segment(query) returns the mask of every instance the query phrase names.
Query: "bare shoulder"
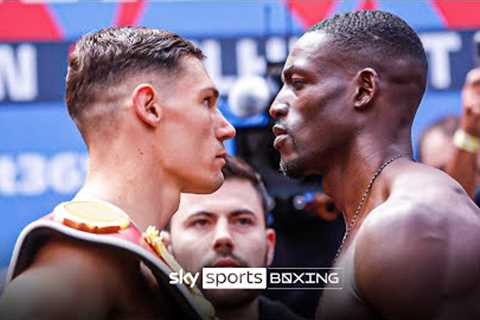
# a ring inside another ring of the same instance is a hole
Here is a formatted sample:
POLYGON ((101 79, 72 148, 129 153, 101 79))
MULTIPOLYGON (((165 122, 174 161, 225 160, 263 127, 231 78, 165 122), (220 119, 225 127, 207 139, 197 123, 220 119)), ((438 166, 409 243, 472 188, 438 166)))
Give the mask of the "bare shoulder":
POLYGON ((121 272, 119 268, 118 259, 113 252, 95 246, 58 238, 48 242, 37 254, 34 262, 28 269, 18 276, 8 285, 0 302, 0 319, 52 319, 69 318, 71 314, 89 314, 89 318, 94 319, 105 318, 107 314, 115 304, 115 300, 121 293, 121 272))
MULTIPOLYGON (((426 206, 433 210, 440 212, 451 207, 460 205, 467 206, 471 209, 475 208, 468 195, 463 189, 460 184, 448 175, 440 170, 419 163, 409 162, 399 169, 391 180, 389 200, 408 199, 408 202, 426 206)), ((464 210, 471 211, 468 207, 464 210)))
POLYGON ((382 313, 398 315, 409 318, 431 318, 443 304, 448 304, 458 297, 467 297, 478 296, 480 252, 480 211, 469 199, 458 184, 442 173, 424 166, 420 166, 398 176, 392 183, 390 196, 384 203, 371 212, 361 227, 356 238, 355 264, 356 280, 360 290, 372 304, 379 305, 382 313), (407 310, 406 305, 418 306, 415 311, 407 310), (395 299, 391 299, 391 292, 395 292, 395 299))
POLYGON ((385 202, 371 213, 366 221, 364 229, 369 232, 379 232, 385 230, 390 233, 396 230, 408 233, 413 237, 421 236, 421 231, 438 232, 446 236, 447 232, 457 231, 476 230, 480 227, 480 210, 456 181, 443 172, 431 167, 411 162, 398 170, 391 180, 388 189, 388 196, 385 202))

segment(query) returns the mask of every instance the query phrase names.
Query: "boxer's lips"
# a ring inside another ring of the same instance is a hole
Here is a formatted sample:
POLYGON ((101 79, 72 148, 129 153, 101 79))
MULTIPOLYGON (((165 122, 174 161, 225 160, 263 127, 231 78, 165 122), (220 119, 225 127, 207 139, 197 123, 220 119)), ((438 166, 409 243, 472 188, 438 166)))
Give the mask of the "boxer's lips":
POLYGON ((273 126, 272 131, 275 136, 278 136, 283 135, 288 133, 286 129, 282 126, 278 124, 277 124, 273 126))
POLYGON ((274 148, 278 150, 283 146, 288 137, 288 133, 286 129, 282 126, 277 124, 275 125, 274 125, 272 129, 273 133, 276 137, 273 144, 274 148))
POLYGON ((273 145, 275 149, 280 151, 281 148, 285 143, 288 138, 288 135, 286 134, 282 134, 284 135, 280 135, 275 138, 273 145))
POLYGON ((221 164, 224 165, 226 164, 227 153, 224 151, 216 155, 215 160, 219 160, 223 163, 221 164))
POLYGON ((221 158, 225 160, 227 156, 227 152, 226 151, 223 151, 219 152, 216 156, 216 158, 221 158))
POLYGON ((234 259, 230 258, 221 258, 217 260, 216 260, 212 267, 239 267, 240 265, 240 263, 234 259))

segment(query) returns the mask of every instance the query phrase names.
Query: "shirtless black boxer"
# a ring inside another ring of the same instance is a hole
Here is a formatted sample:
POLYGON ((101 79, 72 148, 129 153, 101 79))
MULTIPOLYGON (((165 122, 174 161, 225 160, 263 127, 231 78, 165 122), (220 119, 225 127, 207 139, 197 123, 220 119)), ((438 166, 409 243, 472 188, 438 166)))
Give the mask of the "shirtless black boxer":
POLYGON ((344 268, 344 290, 325 290, 319 305, 317 319, 480 319, 480 212, 459 184, 441 171, 412 161, 411 132, 412 121, 425 89, 427 74, 427 62, 424 50, 416 33, 401 19, 389 13, 378 11, 361 11, 334 16, 316 25, 302 36, 291 51, 284 67, 282 76, 284 83, 270 110, 270 114, 277 122, 273 129, 276 138, 274 144, 281 154, 281 169, 292 177, 313 174, 323 174, 325 192, 333 198, 337 207, 343 212, 347 228, 335 265, 344 268))

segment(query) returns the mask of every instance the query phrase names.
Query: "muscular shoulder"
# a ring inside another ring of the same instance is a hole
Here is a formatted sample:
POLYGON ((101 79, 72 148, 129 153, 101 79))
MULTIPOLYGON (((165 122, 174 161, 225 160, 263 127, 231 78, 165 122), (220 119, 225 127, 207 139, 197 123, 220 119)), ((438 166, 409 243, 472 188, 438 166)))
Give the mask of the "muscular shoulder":
MULTIPOLYGON (((390 184, 386 201, 370 213, 362 228, 368 234, 385 236, 385 232, 391 236, 400 235, 406 236, 402 240, 419 241, 436 240, 443 239, 449 241, 459 237, 457 232, 453 238, 453 232, 467 231, 467 235, 480 227, 480 210, 473 202, 457 182, 441 171, 421 164, 412 164, 408 169, 396 175, 390 184)), ((477 236, 480 241, 480 235, 477 231, 473 233, 477 236)))
POLYGON ((468 203, 470 199, 459 183, 443 172, 437 169, 422 164, 414 163, 410 163, 403 168, 391 180, 389 201, 406 200, 410 203, 426 207, 430 210, 440 211, 444 208, 449 208, 452 204, 457 203, 464 204, 468 203))
POLYGON ((58 238, 47 243, 38 253, 32 265, 9 284, 0 303, 0 318, 30 319, 33 315, 35 319, 48 319, 67 318, 72 314, 89 314, 91 318, 103 318, 110 308, 115 304, 115 300, 121 292, 121 270, 119 270, 119 260, 115 253, 95 246, 58 238))
MULTIPOLYGON (((441 176, 433 177, 427 174, 429 180, 425 183, 442 182, 447 185, 437 186, 430 191, 425 184, 420 188, 411 188, 412 196, 405 189, 398 192, 394 190, 386 202, 374 210, 363 223, 356 239, 355 263, 356 281, 359 289, 368 301, 386 315, 394 315, 406 318, 430 318, 449 297, 469 295, 478 281, 478 266, 480 262, 480 237, 478 231, 480 227, 479 211, 463 197, 463 193, 450 189, 455 188, 455 184, 449 185, 449 180, 441 176)), ((417 179, 424 176, 425 172, 419 172, 412 178, 417 179)), ((412 184, 412 182, 399 181, 398 184, 412 184)))

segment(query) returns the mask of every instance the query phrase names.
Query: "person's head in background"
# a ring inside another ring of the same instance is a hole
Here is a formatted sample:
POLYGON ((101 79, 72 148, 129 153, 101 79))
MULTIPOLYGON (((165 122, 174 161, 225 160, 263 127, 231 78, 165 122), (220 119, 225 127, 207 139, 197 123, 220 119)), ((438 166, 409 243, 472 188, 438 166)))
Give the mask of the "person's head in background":
MULTIPOLYGON (((268 195, 259 175, 247 164, 239 158, 229 157, 223 171, 225 182, 215 193, 204 195, 182 194, 179 208, 170 221, 170 237, 167 243, 174 256, 183 268, 191 272, 199 272, 204 267, 265 267, 270 265, 273 259, 276 236, 273 229, 268 228, 266 215, 270 208, 272 200, 268 195)), ((214 305, 220 316, 222 309, 233 309, 252 304, 260 293, 254 290, 204 290, 205 295, 214 305)))
MULTIPOLYGON (((456 116, 451 115, 440 119, 432 124, 431 126, 424 130, 419 142, 420 159, 422 163, 435 167, 443 171, 445 171, 454 154, 455 150, 455 146, 453 142, 453 138, 456 131, 460 126, 460 118, 456 116)), ((477 185, 480 184, 480 176, 477 171, 477 185)))
POLYGON ((459 118, 452 115, 440 119, 435 122, 422 133, 419 143, 420 159, 423 163, 437 168, 444 171, 448 162, 451 158, 455 149, 453 142, 453 137, 459 126, 459 118))

